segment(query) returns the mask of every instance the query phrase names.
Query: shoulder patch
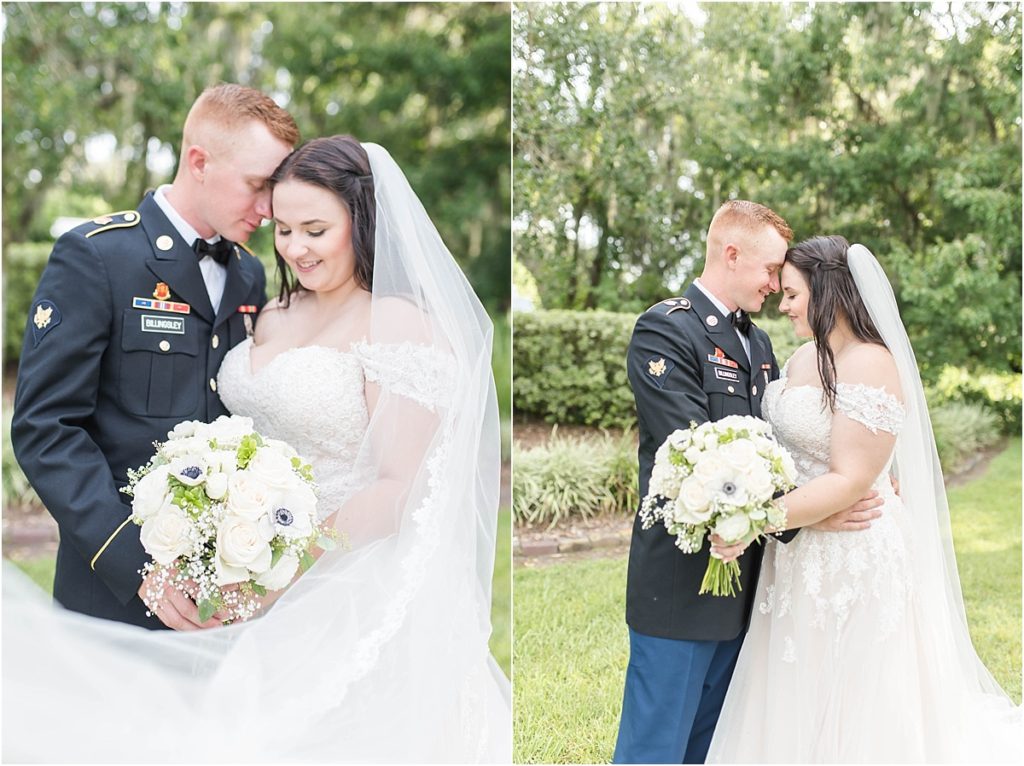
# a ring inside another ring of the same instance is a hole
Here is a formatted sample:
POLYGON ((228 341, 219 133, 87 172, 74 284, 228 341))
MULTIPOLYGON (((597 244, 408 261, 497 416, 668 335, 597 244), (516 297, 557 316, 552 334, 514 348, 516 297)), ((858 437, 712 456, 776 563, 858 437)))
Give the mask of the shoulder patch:
POLYGON ((133 210, 128 210, 108 214, 94 218, 91 222, 98 227, 84 235, 88 238, 100 233, 116 229, 127 228, 134 227, 140 223, 141 217, 137 211, 133 210))
POLYGON ((37 347, 44 336, 61 323, 62 316, 58 308, 51 300, 41 299, 34 303, 30 313, 30 319, 33 336, 33 346, 37 347))

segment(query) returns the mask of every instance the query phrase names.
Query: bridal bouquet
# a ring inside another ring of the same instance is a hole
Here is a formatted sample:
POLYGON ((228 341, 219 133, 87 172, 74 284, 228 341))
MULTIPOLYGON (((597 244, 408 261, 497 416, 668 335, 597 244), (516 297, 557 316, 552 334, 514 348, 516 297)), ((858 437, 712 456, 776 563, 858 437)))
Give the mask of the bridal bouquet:
MULTIPOLYGON (((707 532, 716 533, 728 544, 751 541, 773 530, 784 529, 786 522, 785 508, 772 502, 775 493, 787 491, 795 485, 796 471, 791 455, 774 440, 767 422, 750 416, 730 416, 719 420, 674 431, 657 451, 648 492, 642 503, 640 513, 643 529, 648 529, 657 521, 663 521, 669 534, 676 535, 675 545, 686 554, 700 550, 707 532)), ((734 596, 739 585, 740 567, 737 561, 727 563, 711 557, 699 593, 734 596)))
POLYGON ((310 552, 315 544, 325 549, 334 548, 333 531, 322 530, 317 513, 317 500, 311 467, 288 444, 256 434, 251 418, 224 415, 210 424, 192 420, 177 424, 164 443, 155 443, 156 452, 145 467, 128 472, 129 484, 122 491, 132 496, 132 521, 141 527, 140 540, 152 560, 141 570, 144 577, 156 570, 155 596, 167 583, 195 599, 203 622, 220 610, 232 621, 250 618, 260 606, 257 597, 288 586, 299 567, 307 568, 314 562, 310 552))

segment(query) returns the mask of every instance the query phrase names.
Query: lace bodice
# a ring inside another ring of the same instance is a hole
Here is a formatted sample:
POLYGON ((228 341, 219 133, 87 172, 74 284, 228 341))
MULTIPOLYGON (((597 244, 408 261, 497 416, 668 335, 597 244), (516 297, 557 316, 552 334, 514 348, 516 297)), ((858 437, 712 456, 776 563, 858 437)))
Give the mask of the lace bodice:
MULTIPOLYGON (((770 383, 765 391, 762 407, 764 417, 772 425, 775 436, 792 454, 800 475, 798 484, 802 484, 827 471, 830 460, 832 413, 828 410, 821 387, 806 385, 789 387, 785 367, 779 379, 770 383)), ((882 430, 897 435, 905 418, 905 409, 897 398, 883 389, 839 382, 836 386, 835 410, 862 424, 874 434, 882 430)), ((879 478, 887 476, 888 465, 879 478)))
POLYGON ((381 388, 414 400, 432 410, 447 406, 452 395, 452 360, 430 347, 411 344, 354 344, 348 353, 318 345, 287 349, 253 372, 250 359, 251 339, 247 339, 228 352, 218 374, 218 391, 230 413, 252 417, 257 432, 287 442, 312 464, 320 495, 319 512, 323 518, 337 510, 353 493, 364 487, 371 475, 370 467, 360 464, 359 451, 369 423, 365 394, 365 382, 379 383, 381 388))
MULTIPOLYGON (((757 609, 782 621, 781 660, 796 663, 801 655, 802 637, 806 628, 824 630, 838 643, 844 634, 843 628, 855 608, 871 606, 876 640, 893 633, 903 617, 910 580, 900 499, 895 494, 889 476, 892 455, 872 486, 885 501, 881 516, 866 530, 855 532, 834 532, 803 528, 788 545, 771 541, 765 551, 766 561, 759 584, 757 609)), ((832 415, 827 407, 820 387, 805 385, 789 387, 785 367, 780 378, 768 385, 761 408, 777 439, 791 453, 798 470, 798 487, 829 471, 832 415)), ((838 383, 835 408, 875 433, 882 431, 898 434, 906 416, 903 404, 883 389, 857 384, 838 383)))

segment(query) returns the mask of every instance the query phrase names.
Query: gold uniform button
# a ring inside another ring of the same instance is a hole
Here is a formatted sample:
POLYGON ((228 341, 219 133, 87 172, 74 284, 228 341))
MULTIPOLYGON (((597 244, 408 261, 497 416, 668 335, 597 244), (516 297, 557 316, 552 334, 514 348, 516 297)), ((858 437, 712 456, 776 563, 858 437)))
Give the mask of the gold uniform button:
POLYGON ((214 349, 217 349, 219 345, 219 336, 217 335, 213 335, 211 340, 211 344, 214 349))
POLYGON ((131 211, 124 214, 124 220, 129 223, 134 222, 138 217, 137 213, 131 211))
POLYGON ((735 393, 735 390, 733 386, 729 385, 726 390, 730 393, 735 393))
POLYGON ((209 382, 210 387, 212 391, 216 392, 217 390, 217 384, 215 379, 211 378, 209 382))
POLYGON ((166 352, 170 350, 170 343, 166 340, 162 340, 159 344, 160 350, 166 352))
POLYGON ((756 385, 752 387, 752 395, 757 397, 758 389, 756 385))
POLYGON ((170 251, 173 247, 173 239, 167 235, 162 235, 156 239, 155 245, 162 251, 170 251))

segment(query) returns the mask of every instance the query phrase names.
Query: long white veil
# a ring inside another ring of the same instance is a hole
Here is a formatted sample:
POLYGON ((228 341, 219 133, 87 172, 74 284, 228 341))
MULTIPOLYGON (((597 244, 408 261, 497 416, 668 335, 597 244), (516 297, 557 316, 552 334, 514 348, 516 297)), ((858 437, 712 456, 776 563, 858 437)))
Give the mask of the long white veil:
POLYGON ((3 644, 3 753, 5 761, 171 762, 177 761, 508 762, 511 758, 510 686, 489 653, 491 587, 499 488, 499 421, 490 361, 492 330, 488 317, 396 163, 382 147, 367 143, 377 206, 371 324, 364 346, 367 382, 378 390, 355 470, 363 487, 341 507, 336 524, 351 546, 327 553, 260 618, 226 628, 188 633, 155 632, 58 610, 13 567, 4 565, 3 644))
POLYGON ((915 597, 913 603, 918 625, 927 626, 928 632, 919 643, 921 663, 942 678, 941 696, 947 705, 957 707, 959 715, 947 720, 965 727, 957 734, 946 732, 952 741, 971 743, 969 757, 979 763, 988 760, 984 753, 1001 754, 1020 751, 1020 708, 1013 705, 978 656, 971 641, 954 551, 948 501, 919 369, 890 284, 878 261, 865 246, 853 243, 848 250, 848 266, 868 312, 897 365, 908 416, 895 444, 893 465, 900 484, 900 496, 912 528, 911 539, 915 597))

